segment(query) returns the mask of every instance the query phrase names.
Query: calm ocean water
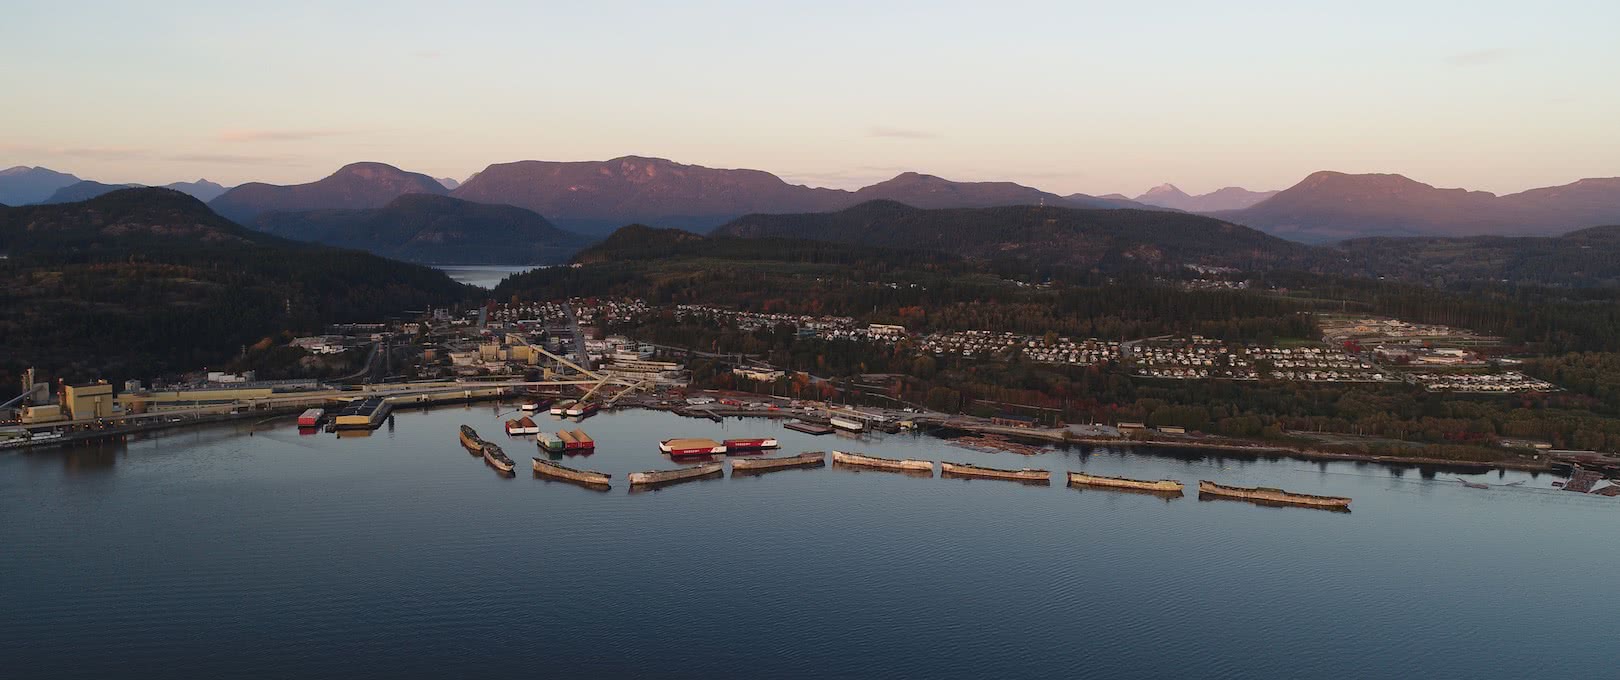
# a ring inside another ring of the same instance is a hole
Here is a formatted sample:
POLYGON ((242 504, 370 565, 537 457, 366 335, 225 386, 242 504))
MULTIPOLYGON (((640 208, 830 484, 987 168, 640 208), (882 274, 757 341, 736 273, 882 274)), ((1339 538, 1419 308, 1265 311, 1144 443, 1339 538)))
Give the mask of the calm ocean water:
POLYGON ((445 265, 436 267, 458 282, 488 289, 492 289, 503 279, 513 274, 525 272, 545 265, 514 266, 492 265, 445 265))
POLYGON ((1068 451, 1033 458, 975 453, 927 436, 810 437, 758 419, 717 424, 643 411, 602 414, 582 424, 599 442, 598 453, 574 464, 615 474, 674 466, 656 452, 656 441, 671 436, 777 435, 785 453, 829 449, 1152 478, 1202 479, 1355 497, 1352 514, 1096 491, 822 468, 700 482, 631 495, 622 481, 606 494, 534 478, 527 467, 534 448, 499 434, 502 405, 398 413, 395 424, 366 437, 300 436, 289 422, 177 432, 116 446, 0 453, 0 677, 714 677, 1477 678, 1613 677, 1619 616, 1611 586, 1620 549, 1612 538, 1620 501, 1550 490, 1553 477, 1490 473, 1469 478, 1496 484, 1524 480, 1522 488, 1466 489, 1451 478, 1368 465, 1068 451), (465 421, 499 442, 521 465, 517 478, 500 478, 456 444, 455 426, 465 421))

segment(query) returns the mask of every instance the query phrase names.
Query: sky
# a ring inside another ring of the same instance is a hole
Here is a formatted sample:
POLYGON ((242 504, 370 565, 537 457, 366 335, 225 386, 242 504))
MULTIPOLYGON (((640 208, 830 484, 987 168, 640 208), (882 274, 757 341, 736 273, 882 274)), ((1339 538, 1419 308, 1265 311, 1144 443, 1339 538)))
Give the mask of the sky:
POLYGON ((1137 193, 1167 181, 1195 194, 1233 185, 1257 189, 1283 189, 1316 170, 1400 173, 1431 184, 1506 193, 1620 172, 1620 2, 1182 2, 680 2, 80 2, 8 0, 0 9, 0 166, 41 165, 106 182, 164 183, 205 177, 223 183, 313 181, 354 160, 380 161, 438 177, 464 178, 492 163, 520 160, 599 160, 634 154, 708 166, 767 169, 794 183, 851 189, 912 170, 958 180, 1011 180, 1059 193, 1137 193))

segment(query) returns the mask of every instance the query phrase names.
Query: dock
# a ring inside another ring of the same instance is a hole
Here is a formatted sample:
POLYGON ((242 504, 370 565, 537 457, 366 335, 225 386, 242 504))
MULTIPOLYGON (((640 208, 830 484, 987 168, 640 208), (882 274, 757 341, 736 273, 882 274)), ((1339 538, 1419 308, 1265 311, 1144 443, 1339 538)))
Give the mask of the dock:
POLYGON ((785 428, 803 433, 814 435, 824 435, 834 433, 834 428, 829 425, 803 421, 794 421, 784 424, 785 428))
POLYGON ((941 462, 941 476, 972 478, 995 479, 1037 484, 1049 484, 1051 475, 1050 470, 1026 468, 1015 470, 983 467, 965 463, 941 462))

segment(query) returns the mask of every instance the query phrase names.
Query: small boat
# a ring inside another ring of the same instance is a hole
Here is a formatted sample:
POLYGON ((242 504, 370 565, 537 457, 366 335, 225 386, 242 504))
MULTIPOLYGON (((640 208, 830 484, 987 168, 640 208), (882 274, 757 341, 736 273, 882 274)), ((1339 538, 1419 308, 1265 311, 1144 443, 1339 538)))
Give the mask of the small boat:
POLYGON ((481 453, 483 449, 484 443, 472 427, 465 425, 461 425, 459 434, 462 445, 471 451, 477 453, 481 453))
POLYGON ((562 438, 555 434, 550 433, 537 435, 536 442, 537 447, 543 451, 550 453, 557 453, 565 450, 565 444, 562 438))
POLYGON ((553 403, 549 410, 550 415, 557 416, 565 415, 566 411, 575 404, 575 400, 562 400, 553 403))
POLYGON ((727 451, 725 446, 711 439, 693 438, 678 438, 661 441, 659 445, 660 451, 675 457, 700 456, 723 454, 727 451))
POLYGON ((760 472, 799 467, 819 467, 825 464, 825 454, 821 452, 806 452, 795 456, 770 458, 740 458, 732 461, 732 470, 734 475, 738 473, 760 472))
POLYGON ((504 474, 509 474, 513 472, 515 464, 504 452, 498 445, 491 443, 486 443, 483 450, 483 456, 486 462, 500 472, 504 474))
POLYGON ((860 432, 865 429, 865 425, 859 421, 838 417, 833 417, 828 421, 832 427, 852 432, 860 432))
POLYGON ((837 451, 833 451, 831 455, 834 463, 870 468, 910 472, 926 472, 931 476, 933 472, 933 462, 928 460, 910 459, 891 459, 837 451))
POLYGON ((1050 482, 1051 471, 1042 469, 1025 468, 1014 470, 983 467, 965 463, 944 462, 940 463, 942 476, 953 476, 1041 483, 1045 484, 1050 482))
POLYGON ((726 439, 722 443, 728 453, 735 453, 743 451, 757 451, 778 448, 778 441, 774 438, 744 438, 740 439, 726 439))
POLYGON ((1071 471, 1067 473, 1068 485, 1079 485, 1097 487, 1130 489, 1148 491, 1160 493, 1181 493, 1185 487, 1180 481, 1167 479, 1153 481, 1095 475, 1071 471))
POLYGON ((594 486, 606 487, 610 485, 610 474, 595 471, 575 469, 536 457, 533 461, 533 471, 540 475, 556 479, 594 486))
POLYGON ((594 439, 581 429, 574 429, 571 433, 578 445, 577 448, 583 450, 594 450, 595 446, 594 439))
POLYGON ((573 433, 567 430, 559 430, 556 434, 563 443, 565 450, 575 450, 580 448, 580 442, 574 437, 573 433))
POLYGON ((629 475, 629 480, 632 487, 641 486, 659 485, 700 479, 723 474, 724 467, 722 463, 716 462, 672 470, 664 470, 633 473, 629 475))
POLYGON ((1199 486, 1200 495, 1238 499, 1261 503, 1271 503, 1347 510, 1352 499, 1345 497, 1336 497, 1294 493, 1275 488, 1261 487, 1229 487, 1200 479, 1199 486))
POLYGON ((784 425, 785 428, 808 434, 817 435, 831 434, 834 430, 831 426, 817 423, 802 421, 793 421, 784 425))

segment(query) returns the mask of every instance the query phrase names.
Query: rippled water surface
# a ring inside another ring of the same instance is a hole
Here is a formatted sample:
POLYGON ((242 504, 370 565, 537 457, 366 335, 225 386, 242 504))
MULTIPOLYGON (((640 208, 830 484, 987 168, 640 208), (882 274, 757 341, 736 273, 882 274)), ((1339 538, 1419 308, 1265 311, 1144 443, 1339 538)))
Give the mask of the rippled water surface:
POLYGON ((476 676, 1269 678, 1376 677, 1472 678, 1612 677, 1620 616, 1612 600, 1620 501, 1551 490, 1552 477, 1491 473, 1470 479, 1520 488, 1465 489, 1451 477, 1368 465, 1068 451, 1032 458, 971 452, 927 436, 889 435, 864 441, 803 435, 762 420, 713 423, 642 411, 602 414, 582 424, 599 442, 598 454, 568 463, 614 474, 669 467, 655 441, 672 436, 778 436, 786 453, 829 449, 1150 478, 1201 479, 1354 497, 1352 514, 1111 492, 822 468, 707 481, 630 494, 621 480, 607 494, 535 478, 527 471, 533 443, 499 435, 502 405, 398 413, 395 424, 366 437, 300 436, 289 422, 178 432, 117 446, 0 454, 0 657, 3 677, 108 677, 335 676, 365 678, 476 676), (516 478, 501 478, 456 445, 455 426, 466 421, 501 443, 521 467, 516 478))

